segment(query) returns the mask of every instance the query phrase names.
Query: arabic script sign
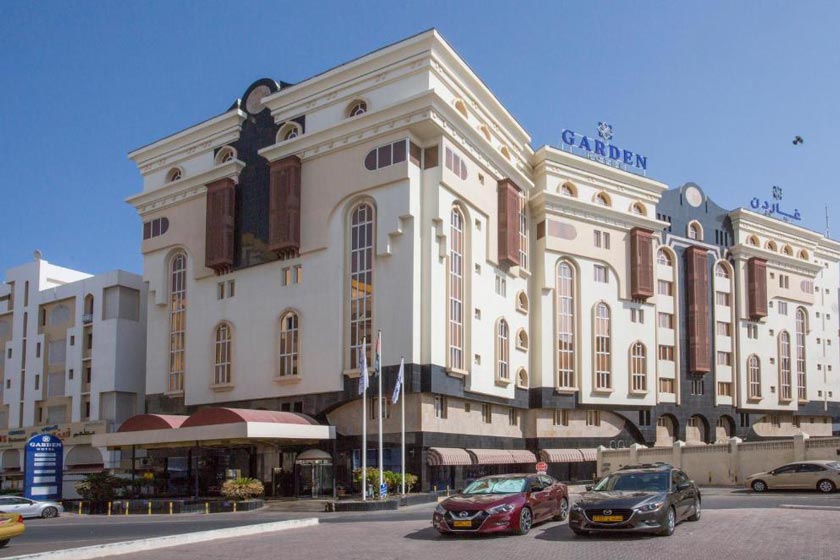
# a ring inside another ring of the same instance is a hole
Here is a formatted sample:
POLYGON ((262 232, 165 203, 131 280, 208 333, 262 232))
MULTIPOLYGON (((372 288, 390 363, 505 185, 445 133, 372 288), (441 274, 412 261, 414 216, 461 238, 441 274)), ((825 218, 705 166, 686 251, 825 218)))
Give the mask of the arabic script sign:
POLYGON ((26 443, 31 437, 39 435, 50 435, 58 437, 67 445, 90 444, 93 434, 106 433, 107 427, 105 421, 87 422, 48 425, 4 430, 0 430, 0 450, 14 448, 23 449, 26 443))
POLYGON ((600 163, 628 171, 635 169, 645 171, 647 167, 647 157, 619 147, 611 143, 614 133, 612 126, 604 122, 599 122, 597 128, 598 138, 591 138, 568 129, 563 130, 561 136, 562 143, 561 147, 572 153, 578 154, 600 163))
POLYGON ((775 202, 767 200, 761 200, 757 197, 752 198, 750 202, 750 206, 753 210, 762 212, 766 216, 778 217, 786 221, 790 220, 801 221, 801 216, 797 208, 791 212, 785 212, 780 207, 780 202, 783 197, 783 192, 781 188, 777 186, 773 186, 772 191, 772 197, 775 202))

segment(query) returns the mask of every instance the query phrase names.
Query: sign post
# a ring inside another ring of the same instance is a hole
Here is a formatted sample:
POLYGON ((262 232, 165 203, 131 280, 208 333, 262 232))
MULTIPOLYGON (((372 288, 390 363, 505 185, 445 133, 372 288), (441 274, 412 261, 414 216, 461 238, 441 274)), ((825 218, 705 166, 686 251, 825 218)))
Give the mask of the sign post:
POLYGON ((47 434, 41 434, 30 437, 25 448, 24 493, 25 498, 37 500, 60 500, 62 496, 63 474, 63 443, 58 437, 47 434))
POLYGON ((536 472, 539 474, 543 474, 547 473, 548 466, 546 462, 542 461, 541 461, 536 464, 536 472))

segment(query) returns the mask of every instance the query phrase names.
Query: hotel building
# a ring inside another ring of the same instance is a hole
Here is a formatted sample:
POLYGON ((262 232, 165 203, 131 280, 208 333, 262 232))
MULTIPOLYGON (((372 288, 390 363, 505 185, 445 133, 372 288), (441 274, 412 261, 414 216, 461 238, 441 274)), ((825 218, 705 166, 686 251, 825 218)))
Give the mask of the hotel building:
POLYGON ((0 410, 0 478, 3 488, 23 489, 24 444, 32 435, 47 434, 58 436, 64 444, 64 498, 76 496, 74 483, 87 473, 120 466, 118 453, 91 445, 94 435, 115 431, 123 421, 144 410, 146 314, 146 292, 141 277, 119 270, 95 276, 50 264, 36 252, 34 261, 6 271, 6 281, 0 288, 0 410))
MULTIPOLYGON (((384 391, 389 396, 401 356, 406 362, 407 471, 421 475, 421 487, 456 485, 482 473, 529 469, 541 458, 559 478, 585 478, 593 474, 596 446, 670 445, 677 440, 700 444, 736 436, 753 439, 797 434, 831 435, 831 415, 838 415, 837 296, 840 244, 808 230, 746 210, 729 211, 714 204, 696 184, 673 189, 655 180, 550 146, 533 149, 527 132, 435 30, 430 30, 294 84, 265 79, 254 82, 226 112, 130 153, 142 176, 142 191, 128 199, 143 220, 143 279, 147 285, 146 413, 121 432, 100 440, 109 447, 148 449, 150 469, 185 469, 196 475, 194 492, 210 492, 228 469, 240 470, 270 482, 271 493, 332 494, 334 481, 349 488, 351 470, 360 465, 361 403, 357 391, 361 351, 372 365, 372 342, 381 330, 384 391)), ((385 468, 399 470, 399 408, 384 404, 385 468)), ((368 405, 369 464, 375 464, 376 402, 368 405)))

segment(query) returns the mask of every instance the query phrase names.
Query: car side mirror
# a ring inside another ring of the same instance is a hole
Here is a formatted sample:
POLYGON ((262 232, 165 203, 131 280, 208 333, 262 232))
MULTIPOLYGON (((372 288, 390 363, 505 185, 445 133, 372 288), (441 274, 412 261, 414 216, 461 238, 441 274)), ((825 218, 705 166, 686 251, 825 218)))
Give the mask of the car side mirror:
POLYGON ((593 489, 593 485, 585 485, 585 490, 587 491, 591 491, 593 489))
POLYGON ((692 484, 688 483, 677 484, 677 490, 680 491, 688 489, 692 486, 690 485, 692 484))

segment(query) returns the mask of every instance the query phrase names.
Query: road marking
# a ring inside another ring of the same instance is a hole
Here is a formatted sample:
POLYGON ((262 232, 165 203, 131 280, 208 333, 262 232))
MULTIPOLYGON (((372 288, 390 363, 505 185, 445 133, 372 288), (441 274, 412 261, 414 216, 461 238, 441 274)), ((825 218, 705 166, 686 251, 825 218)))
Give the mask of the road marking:
POLYGON ((98 545, 8 557, 6 560, 33 560, 40 559, 61 560, 85 560, 146 551, 189 544, 199 543, 211 540, 230 538, 318 525, 320 521, 316 518, 301 519, 242 526, 222 529, 192 532, 176 535, 110 543, 98 545))
POLYGON ((786 504, 782 504, 778 507, 782 508, 793 509, 816 510, 836 510, 840 511, 840 506, 806 505, 786 504))

